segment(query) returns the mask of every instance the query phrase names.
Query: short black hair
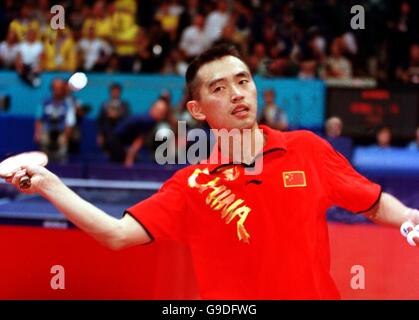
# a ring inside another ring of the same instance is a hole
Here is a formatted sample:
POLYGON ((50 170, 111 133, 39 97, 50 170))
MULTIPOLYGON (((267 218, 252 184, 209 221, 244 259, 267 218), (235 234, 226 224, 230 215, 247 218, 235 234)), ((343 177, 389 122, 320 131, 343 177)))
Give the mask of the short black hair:
POLYGON ((198 86, 197 78, 197 74, 199 70, 202 66, 211 62, 222 58, 226 56, 231 56, 235 57, 239 59, 248 67, 247 63, 244 60, 237 49, 233 45, 221 44, 210 48, 199 55, 191 62, 187 69, 186 74, 186 82, 187 92, 190 100, 196 97, 196 90, 198 86))
POLYGON ((122 91, 122 87, 120 83, 115 82, 111 84, 110 89, 111 90, 115 89, 119 89, 119 91, 122 91))

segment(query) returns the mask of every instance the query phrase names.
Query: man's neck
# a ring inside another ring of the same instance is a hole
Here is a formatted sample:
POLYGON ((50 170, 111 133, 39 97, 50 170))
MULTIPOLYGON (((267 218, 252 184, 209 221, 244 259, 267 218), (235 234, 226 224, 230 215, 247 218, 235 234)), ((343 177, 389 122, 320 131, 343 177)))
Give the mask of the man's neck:
POLYGON ((228 145, 226 149, 225 145, 221 142, 223 139, 219 134, 218 139, 218 146, 220 151, 223 155, 228 157, 231 161, 244 163, 249 164, 253 162, 257 154, 261 152, 266 143, 266 139, 263 133, 259 128, 256 123, 252 128, 239 130, 234 129, 230 131, 231 135, 223 141, 228 141, 228 145))

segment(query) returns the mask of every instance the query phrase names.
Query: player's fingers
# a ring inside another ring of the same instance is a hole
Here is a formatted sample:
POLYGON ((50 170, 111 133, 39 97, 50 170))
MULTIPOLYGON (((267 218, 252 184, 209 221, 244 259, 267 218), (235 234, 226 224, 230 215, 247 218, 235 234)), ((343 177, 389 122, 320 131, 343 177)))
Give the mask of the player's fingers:
POLYGON ((419 231, 416 229, 412 231, 407 235, 407 241, 411 246, 415 246, 419 245, 419 231))
POLYGON ((400 230, 401 234, 405 237, 414 229, 415 225, 410 221, 406 221, 401 225, 400 230))
POLYGON ((25 169, 27 173, 29 176, 40 175, 44 175, 48 172, 47 169, 42 166, 36 165, 30 165, 26 166, 23 166, 22 169, 25 169))
POLYGON ((27 173, 25 169, 21 169, 19 170, 14 174, 12 179, 12 183, 16 185, 18 184, 21 178, 27 175, 27 173))

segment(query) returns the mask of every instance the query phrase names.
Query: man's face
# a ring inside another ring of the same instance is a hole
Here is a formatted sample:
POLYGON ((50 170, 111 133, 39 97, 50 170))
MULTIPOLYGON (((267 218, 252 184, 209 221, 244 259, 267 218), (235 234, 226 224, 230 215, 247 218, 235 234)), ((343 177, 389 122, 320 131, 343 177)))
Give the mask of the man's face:
POLYGON ((206 120, 211 128, 216 129, 225 129, 230 130, 235 128, 240 129, 253 128, 256 123, 257 101, 257 94, 255 84, 248 68, 240 59, 232 56, 226 56, 202 66, 197 73, 198 87, 198 91, 199 99, 191 101, 196 104, 199 118, 192 111, 192 115, 199 120, 206 120))
POLYGON ((121 95, 121 91, 118 87, 115 87, 111 88, 111 98, 114 99, 119 99, 121 95))
POLYGON ((61 80, 57 79, 53 81, 52 85, 52 89, 53 95, 55 99, 61 99, 65 97, 66 95, 66 82, 65 82, 61 80))

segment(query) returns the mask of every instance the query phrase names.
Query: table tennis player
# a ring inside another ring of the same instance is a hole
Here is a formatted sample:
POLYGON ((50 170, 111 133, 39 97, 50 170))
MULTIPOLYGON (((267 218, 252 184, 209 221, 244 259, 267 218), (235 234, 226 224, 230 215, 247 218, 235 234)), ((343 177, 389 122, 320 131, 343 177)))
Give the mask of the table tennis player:
MULTIPOLYGON (((358 214, 364 214, 375 222, 399 228, 405 221, 411 221, 413 225, 419 224, 419 211, 408 208, 390 194, 384 193, 379 185, 370 181, 355 171, 348 162, 325 141, 309 131, 282 132, 256 124, 257 90, 249 68, 234 49, 222 46, 211 48, 196 58, 190 65, 185 76, 190 97, 186 107, 195 119, 207 122, 212 129, 250 130, 250 143, 244 144, 237 156, 231 147, 225 154, 217 143, 210 158, 224 160, 220 162, 209 161, 182 169, 166 182, 158 192, 147 199, 128 208, 121 219, 114 218, 82 199, 62 183, 57 176, 41 166, 29 166, 25 169, 33 181, 31 187, 21 192, 38 193, 47 199, 78 227, 110 248, 119 249, 135 245, 142 245, 165 239, 179 241, 190 246, 201 297, 205 299, 339 299, 339 293, 330 274, 330 258, 326 210, 332 206, 339 206, 358 214), (264 168, 257 174, 247 174, 260 166, 264 168), (239 164, 228 160, 238 156, 239 164)), ((24 173, 19 172, 7 180, 19 187, 19 179, 24 173)), ((419 245, 419 238, 413 240, 419 245)))

